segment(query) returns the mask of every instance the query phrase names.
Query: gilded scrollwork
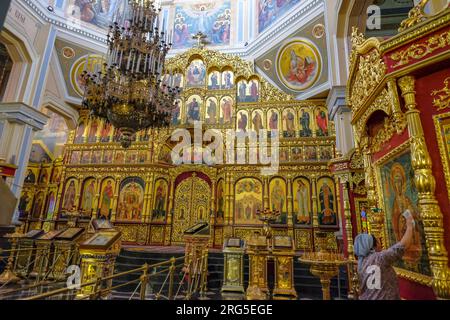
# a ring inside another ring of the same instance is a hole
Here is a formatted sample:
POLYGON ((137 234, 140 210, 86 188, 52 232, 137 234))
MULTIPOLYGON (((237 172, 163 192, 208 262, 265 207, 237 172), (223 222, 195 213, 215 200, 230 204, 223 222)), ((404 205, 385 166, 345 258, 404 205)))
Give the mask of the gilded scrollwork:
POLYGON ((408 18, 401 22, 400 29, 397 31, 402 32, 426 20, 426 16, 424 11, 426 4, 430 1, 428 0, 421 0, 408 14, 408 18))
POLYGON ((409 64, 413 62, 421 60, 425 57, 433 53, 437 50, 442 49, 449 45, 450 45, 450 31, 446 31, 439 34, 429 37, 426 42, 422 43, 417 43, 413 44, 405 49, 400 51, 396 51, 390 55, 391 59, 396 62, 391 68, 398 68, 409 64))
POLYGON ((437 109, 435 110, 440 111, 447 108, 450 108, 450 77, 449 77, 444 80, 444 87, 441 89, 432 91, 431 96, 436 97, 433 101, 433 106, 437 109))

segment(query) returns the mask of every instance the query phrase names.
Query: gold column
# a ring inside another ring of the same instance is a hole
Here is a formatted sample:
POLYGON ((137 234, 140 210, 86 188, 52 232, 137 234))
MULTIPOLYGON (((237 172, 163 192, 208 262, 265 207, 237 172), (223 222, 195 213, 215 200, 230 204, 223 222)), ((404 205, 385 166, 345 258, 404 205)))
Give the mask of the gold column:
POLYGON ((269 183, 268 178, 263 178, 264 195, 263 196, 263 209, 270 208, 269 197, 269 183))
POLYGON ((111 220, 113 223, 116 219, 116 213, 117 209, 119 192, 120 184, 120 178, 118 177, 116 177, 116 184, 114 192, 112 207, 111 218, 111 220))
POLYGON ((212 180, 211 193, 212 191, 210 208, 211 212, 209 221, 210 227, 210 237, 209 246, 212 247, 213 247, 214 243, 214 234, 215 214, 215 209, 216 211, 215 205, 216 181, 217 180, 213 179, 212 180))
POLYGON ((169 179, 169 200, 167 216, 167 224, 169 224, 171 223, 173 218, 172 214, 174 197, 175 194, 174 177, 171 175, 169 179))
POLYGON ((435 192, 436 182, 432 170, 432 162, 425 141, 423 129, 420 118, 420 113, 417 107, 415 93, 415 78, 412 76, 405 76, 398 81, 407 108, 406 117, 408 125, 411 147, 412 166, 414 170, 415 178, 415 185, 418 191, 419 197, 419 209, 421 218, 423 222, 430 265, 433 275, 432 287, 436 295, 439 299, 450 299, 450 271, 448 267, 448 257, 444 242, 444 233, 442 212, 435 196, 435 192))
POLYGON ((293 204, 292 185, 292 179, 290 175, 288 175, 287 182, 287 216, 288 234, 289 236, 294 237, 293 226, 293 204))
POLYGON ((313 227, 317 228, 318 226, 319 228, 318 214, 317 195, 317 190, 316 179, 314 176, 311 180, 311 184, 312 194, 311 192, 312 197, 312 201, 313 221, 313 227))
POLYGON ((95 196, 93 206, 92 216, 95 218, 99 217, 98 216, 98 209, 99 201, 101 190, 100 191, 101 185, 101 181, 97 178, 95 184, 95 191, 96 189, 95 196))
POLYGON ((146 178, 145 184, 146 186, 144 198, 144 204, 143 209, 142 222, 149 222, 151 221, 153 205, 152 207, 152 198, 154 186, 154 173, 150 173, 146 178))
POLYGON ((52 219, 55 220, 56 220, 55 213, 58 213, 60 209, 63 190, 65 183, 65 166, 62 166, 63 169, 62 169, 60 181, 57 194, 57 198, 56 200, 54 214, 53 212, 52 219))
POLYGON ((168 204, 166 225, 165 232, 165 245, 170 245, 171 241, 171 234, 172 228, 173 214, 172 216, 174 198, 175 192, 175 177, 171 174, 169 177, 169 187, 168 185, 169 191, 169 204, 168 204))
POLYGON ((230 211, 229 224, 232 225, 233 223, 234 212, 235 202, 235 187, 234 189, 235 182, 234 178, 230 174, 230 211))
POLYGON ((229 224, 229 219, 230 213, 229 202, 230 184, 229 175, 226 171, 224 182, 225 182, 224 191, 224 197, 225 201, 224 206, 224 220, 225 224, 229 224))

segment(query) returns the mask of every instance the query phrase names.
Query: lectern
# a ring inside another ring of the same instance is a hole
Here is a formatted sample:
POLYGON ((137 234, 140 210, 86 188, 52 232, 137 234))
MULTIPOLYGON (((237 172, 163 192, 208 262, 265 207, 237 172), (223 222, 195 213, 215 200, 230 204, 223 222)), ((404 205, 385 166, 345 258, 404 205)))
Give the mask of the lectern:
MULTIPOLYGON (((107 277, 113 274, 114 272, 115 261, 120 252, 121 246, 121 232, 113 230, 103 230, 98 232, 88 239, 80 244, 81 272, 81 284, 87 283, 107 277)), ((77 295, 77 298, 83 298, 96 293, 101 289, 106 289, 111 288, 112 279, 105 282, 82 287, 77 295)), ((93 297, 98 298, 109 295, 109 291, 105 290, 101 296, 93 297)))
POLYGON ((293 239, 289 236, 275 236, 273 239, 273 244, 272 253, 275 264, 275 286, 273 292, 274 299, 295 299, 297 296, 294 285, 294 260, 295 252, 293 239))
POLYGON ((244 286, 244 240, 237 238, 230 238, 225 241, 223 248, 224 260, 224 274, 223 285, 221 291, 224 292, 245 293, 244 286))

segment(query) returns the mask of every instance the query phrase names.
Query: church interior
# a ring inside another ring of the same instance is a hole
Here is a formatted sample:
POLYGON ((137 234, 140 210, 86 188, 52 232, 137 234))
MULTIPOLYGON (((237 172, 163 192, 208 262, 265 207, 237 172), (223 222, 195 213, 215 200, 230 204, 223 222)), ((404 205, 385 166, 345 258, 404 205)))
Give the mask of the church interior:
POLYGON ((358 300, 362 289, 355 239, 361 234, 372 235, 381 251, 403 241, 412 217, 411 243, 392 265, 401 300, 450 300, 450 56, 450 0, 437 0, 1 0, 0 12, 0 300, 278 300, 358 300))

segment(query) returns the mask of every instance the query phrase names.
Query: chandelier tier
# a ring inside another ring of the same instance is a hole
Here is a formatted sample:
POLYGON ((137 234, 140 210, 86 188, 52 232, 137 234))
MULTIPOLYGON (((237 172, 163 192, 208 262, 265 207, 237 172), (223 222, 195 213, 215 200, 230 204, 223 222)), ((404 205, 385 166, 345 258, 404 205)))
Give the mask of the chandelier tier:
POLYGON ((83 100, 83 106, 90 110, 90 116, 104 119, 118 129, 120 134, 119 141, 124 148, 128 148, 134 139, 136 132, 150 128, 159 128, 169 126, 175 100, 180 91, 180 87, 174 87, 169 84, 162 83, 162 75, 165 71, 164 65, 166 56, 171 47, 172 34, 159 30, 159 15, 161 8, 157 8, 153 0, 129 0, 127 13, 111 26, 107 37, 108 51, 106 60, 100 71, 92 73, 84 71, 85 94, 83 100))

